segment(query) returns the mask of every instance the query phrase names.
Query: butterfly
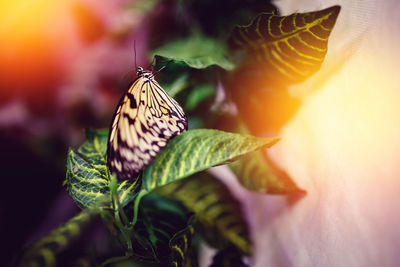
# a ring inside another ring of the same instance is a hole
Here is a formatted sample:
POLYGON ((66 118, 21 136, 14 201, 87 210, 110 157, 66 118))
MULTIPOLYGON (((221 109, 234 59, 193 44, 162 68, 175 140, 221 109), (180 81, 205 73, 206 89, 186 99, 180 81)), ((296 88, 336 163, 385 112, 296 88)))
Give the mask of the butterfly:
POLYGON ((135 178, 151 162, 170 139, 188 129, 187 118, 181 106, 170 96, 165 91, 155 79, 153 73, 138 66, 136 72, 137 77, 130 88, 122 97, 115 111, 110 129, 107 152, 107 161, 111 173, 115 173, 120 180, 135 178))

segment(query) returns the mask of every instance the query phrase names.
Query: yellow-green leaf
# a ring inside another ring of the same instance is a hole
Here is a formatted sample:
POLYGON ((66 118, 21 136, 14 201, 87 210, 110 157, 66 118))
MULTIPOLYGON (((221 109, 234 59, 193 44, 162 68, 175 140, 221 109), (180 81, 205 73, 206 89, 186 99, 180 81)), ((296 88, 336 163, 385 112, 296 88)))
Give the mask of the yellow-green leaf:
POLYGON ((189 218, 187 223, 187 227, 180 231, 175 234, 169 242, 169 246, 171 250, 169 263, 168 267, 191 267, 195 264, 192 253, 191 246, 192 238, 194 234, 194 226, 193 226, 195 219, 194 215, 189 218))
POLYGON ((267 139, 209 129, 195 129, 184 132, 172 139, 168 144, 157 156, 153 161, 150 166, 146 168, 143 174, 143 184, 145 189, 149 191, 156 188, 184 178, 213 166, 224 164, 231 162, 248 153, 263 147, 270 147, 280 139, 276 138, 271 138, 267 139))
POLYGON ((20 261, 18 266, 22 267, 25 266, 46 266, 48 267, 57 266, 57 255, 67 248, 71 243, 74 240, 81 234, 83 228, 88 224, 90 217, 90 213, 86 211, 83 211, 58 228, 54 230, 49 234, 43 237, 34 243, 27 249, 25 253, 22 257, 20 261))
POLYGON ((232 170, 236 175, 241 184, 249 190, 261 193, 276 194, 285 194, 305 192, 297 186, 284 171, 278 168, 267 156, 264 151, 255 151, 246 155, 239 160, 231 164, 230 166, 232 170))
POLYGON ((109 193, 109 177, 105 174, 101 172, 102 167, 101 163, 97 164, 101 167, 98 169, 88 162, 93 160, 87 158, 83 155, 70 149, 67 158, 67 165, 66 184, 70 194, 77 204, 82 209, 98 204, 107 202, 109 193))
MULTIPOLYGON (((235 174, 240 183, 249 190, 260 193, 273 194, 287 194, 304 192, 304 190, 300 189, 292 179, 282 170, 271 161, 265 150, 257 150, 249 153, 229 165, 229 166, 235 174)), ((241 119, 236 116, 228 115, 223 115, 219 120, 218 126, 225 130, 237 132, 243 134, 249 134, 249 131, 241 119)))
POLYGON ((133 248, 135 252, 140 259, 148 261, 152 261, 166 263, 162 266, 167 266, 167 264, 177 264, 174 266, 184 266, 191 244, 192 236, 194 233, 193 225, 194 220, 193 213, 189 212, 178 202, 150 193, 145 196, 141 201, 139 217, 134 227, 135 236, 137 240, 135 240, 133 248))
POLYGON ((247 224, 243 216, 240 204, 233 196, 224 184, 210 174, 205 172, 201 172, 189 178, 175 182, 154 191, 158 194, 181 201, 184 206, 189 210, 195 213, 197 221, 196 225, 201 231, 208 242, 215 247, 222 249, 234 245, 242 254, 247 255, 251 254, 251 242, 249 236, 247 224))
MULTIPOLYGON (((71 195, 79 207, 83 209, 96 205, 108 205, 110 202, 109 186, 110 182, 110 175, 106 164, 106 155, 108 134, 108 130, 100 130, 98 131, 86 131, 87 141, 76 150, 70 149, 67 156, 67 170, 65 183, 71 195)), ((139 179, 132 179, 118 183, 117 191, 120 203, 122 207, 126 205, 136 197, 141 184, 139 179)))

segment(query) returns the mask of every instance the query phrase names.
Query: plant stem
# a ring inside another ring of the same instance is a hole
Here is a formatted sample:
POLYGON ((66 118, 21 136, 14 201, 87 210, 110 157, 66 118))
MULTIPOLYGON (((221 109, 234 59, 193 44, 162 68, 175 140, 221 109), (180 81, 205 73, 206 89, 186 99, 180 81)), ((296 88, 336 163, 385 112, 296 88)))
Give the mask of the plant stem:
POLYGON ((111 176, 110 189, 112 201, 112 205, 114 210, 114 213, 115 223, 120 230, 121 233, 123 238, 126 243, 128 252, 132 253, 133 249, 132 242, 130 235, 130 231, 131 229, 129 226, 129 221, 123 209, 124 208, 121 208, 118 194, 117 189, 117 184, 115 176, 111 176))
POLYGON ((131 224, 131 228, 133 228, 137 221, 139 209, 140 199, 148 193, 148 191, 144 189, 142 189, 139 193, 135 200, 134 205, 134 214, 133 219, 131 224))

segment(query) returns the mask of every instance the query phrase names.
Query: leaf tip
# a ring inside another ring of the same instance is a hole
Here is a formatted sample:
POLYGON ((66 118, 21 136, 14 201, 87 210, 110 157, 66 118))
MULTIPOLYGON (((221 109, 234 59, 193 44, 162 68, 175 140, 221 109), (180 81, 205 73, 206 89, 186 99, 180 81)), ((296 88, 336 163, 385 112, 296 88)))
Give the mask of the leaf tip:
POLYGON ((271 138, 267 139, 267 142, 264 147, 266 148, 270 148, 271 147, 277 143, 283 138, 279 137, 273 137, 275 138, 271 138))
POLYGON ((332 30, 336 22, 336 21, 341 9, 341 6, 337 5, 335 5, 319 11, 311 12, 312 13, 316 14, 316 18, 321 18, 327 16, 328 16, 326 23, 326 24, 323 25, 326 26, 330 29, 328 30, 332 30))
POLYGON ((333 14, 339 14, 341 10, 341 6, 339 5, 335 5, 326 9, 332 11, 333 14))

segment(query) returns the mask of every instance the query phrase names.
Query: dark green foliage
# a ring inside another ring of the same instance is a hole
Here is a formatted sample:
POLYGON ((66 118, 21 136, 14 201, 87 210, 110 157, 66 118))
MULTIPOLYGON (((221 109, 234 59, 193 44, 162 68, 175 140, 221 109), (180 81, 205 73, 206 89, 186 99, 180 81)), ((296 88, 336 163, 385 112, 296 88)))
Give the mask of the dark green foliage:
MULTIPOLYGON (((134 216, 129 213, 125 214, 124 207, 132 210, 132 201, 136 199, 142 181, 144 179, 144 189, 149 191, 174 181, 182 179, 192 174, 216 165, 231 162, 248 153, 262 147, 269 147, 279 139, 266 139, 214 130, 206 129, 199 129, 186 132, 174 138, 145 171, 142 178, 120 182, 110 176, 107 169, 105 154, 106 148, 107 132, 102 130, 88 132, 88 140, 75 151, 71 149, 68 155, 68 167, 66 184, 74 200, 83 208, 99 209, 105 223, 115 237, 119 239, 128 256, 142 260, 156 262, 168 262, 177 266, 188 266, 193 263, 193 251, 190 247, 191 237, 193 233, 192 220, 188 219, 186 209, 180 208, 178 204, 150 194, 144 197, 140 203, 137 221, 128 218, 134 216), (183 160, 184 154, 191 155, 183 160)), ((231 243, 240 248, 243 254, 249 254, 250 243, 247 232, 247 227, 240 213, 240 207, 223 184, 216 180, 208 181, 206 177, 197 182, 208 182, 206 189, 212 192, 210 201, 220 194, 221 200, 211 214, 205 211, 197 210, 200 214, 198 226, 205 232, 212 232, 216 234, 213 239, 207 238, 218 247, 223 247, 231 243), (215 211, 225 215, 213 226, 214 221, 206 221, 215 211), (231 216, 226 216, 226 212, 231 212, 231 216)), ((186 207, 190 211, 197 211, 190 208, 186 207)), ((211 207, 216 204, 210 202, 211 207)), ((137 210, 136 205, 133 210, 137 210)))
POLYGON ((159 56, 168 60, 172 60, 183 63, 192 68, 199 69, 203 69, 215 65, 227 70, 232 70, 234 67, 233 63, 227 59, 227 51, 223 43, 199 34, 195 34, 187 38, 176 40, 156 49, 153 52, 153 56, 159 56))
POLYGON ((192 238, 194 234, 194 229, 193 225, 195 220, 195 216, 191 216, 188 222, 188 226, 182 230, 176 233, 170 241, 169 243, 169 247, 171 250, 169 264, 172 267, 176 267, 180 266, 185 267, 197 266, 197 263, 195 262, 196 258, 194 255, 194 252, 191 246, 192 238))
POLYGON ((185 110, 189 111, 193 111, 201 102, 214 95, 215 94, 215 90, 214 86, 210 85, 201 85, 194 88, 193 89, 188 96, 187 101, 185 106, 185 110))
POLYGON ((60 253, 68 247, 72 241, 77 238, 88 223, 91 215, 89 212, 83 211, 77 215, 64 224, 46 236, 40 239, 31 245, 23 256, 18 265, 18 266, 23 267, 29 267, 44 266, 48 267, 57 265, 57 257, 59 253, 60 253))
POLYGON ((204 238, 212 245, 221 249, 230 246, 237 248, 240 253, 248 256, 251 252, 251 243, 248 231, 248 227, 243 217, 240 204, 233 196, 225 185, 212 175, 205 172, 201 172, 189 178, 172 183, 157 190, 156 192, 161 195, 178 200, 189 210, 195 213, 197 220, 196 226, 202 233, 204 238))
POLYGON ((150 194, 143 198, 139 214, 139 219, 133 229, 135 235, 140 236, 141 240, 134 243, 134 248, 135 254, 139 253, 142 260, 158 262, 168 262, 172 266, 185 266, 186 259, 185 256, 190 249, 192 237, 194 233, 193 225, 194 217, 183 208, 175 202, 160 197, 153 194, 150 194))

